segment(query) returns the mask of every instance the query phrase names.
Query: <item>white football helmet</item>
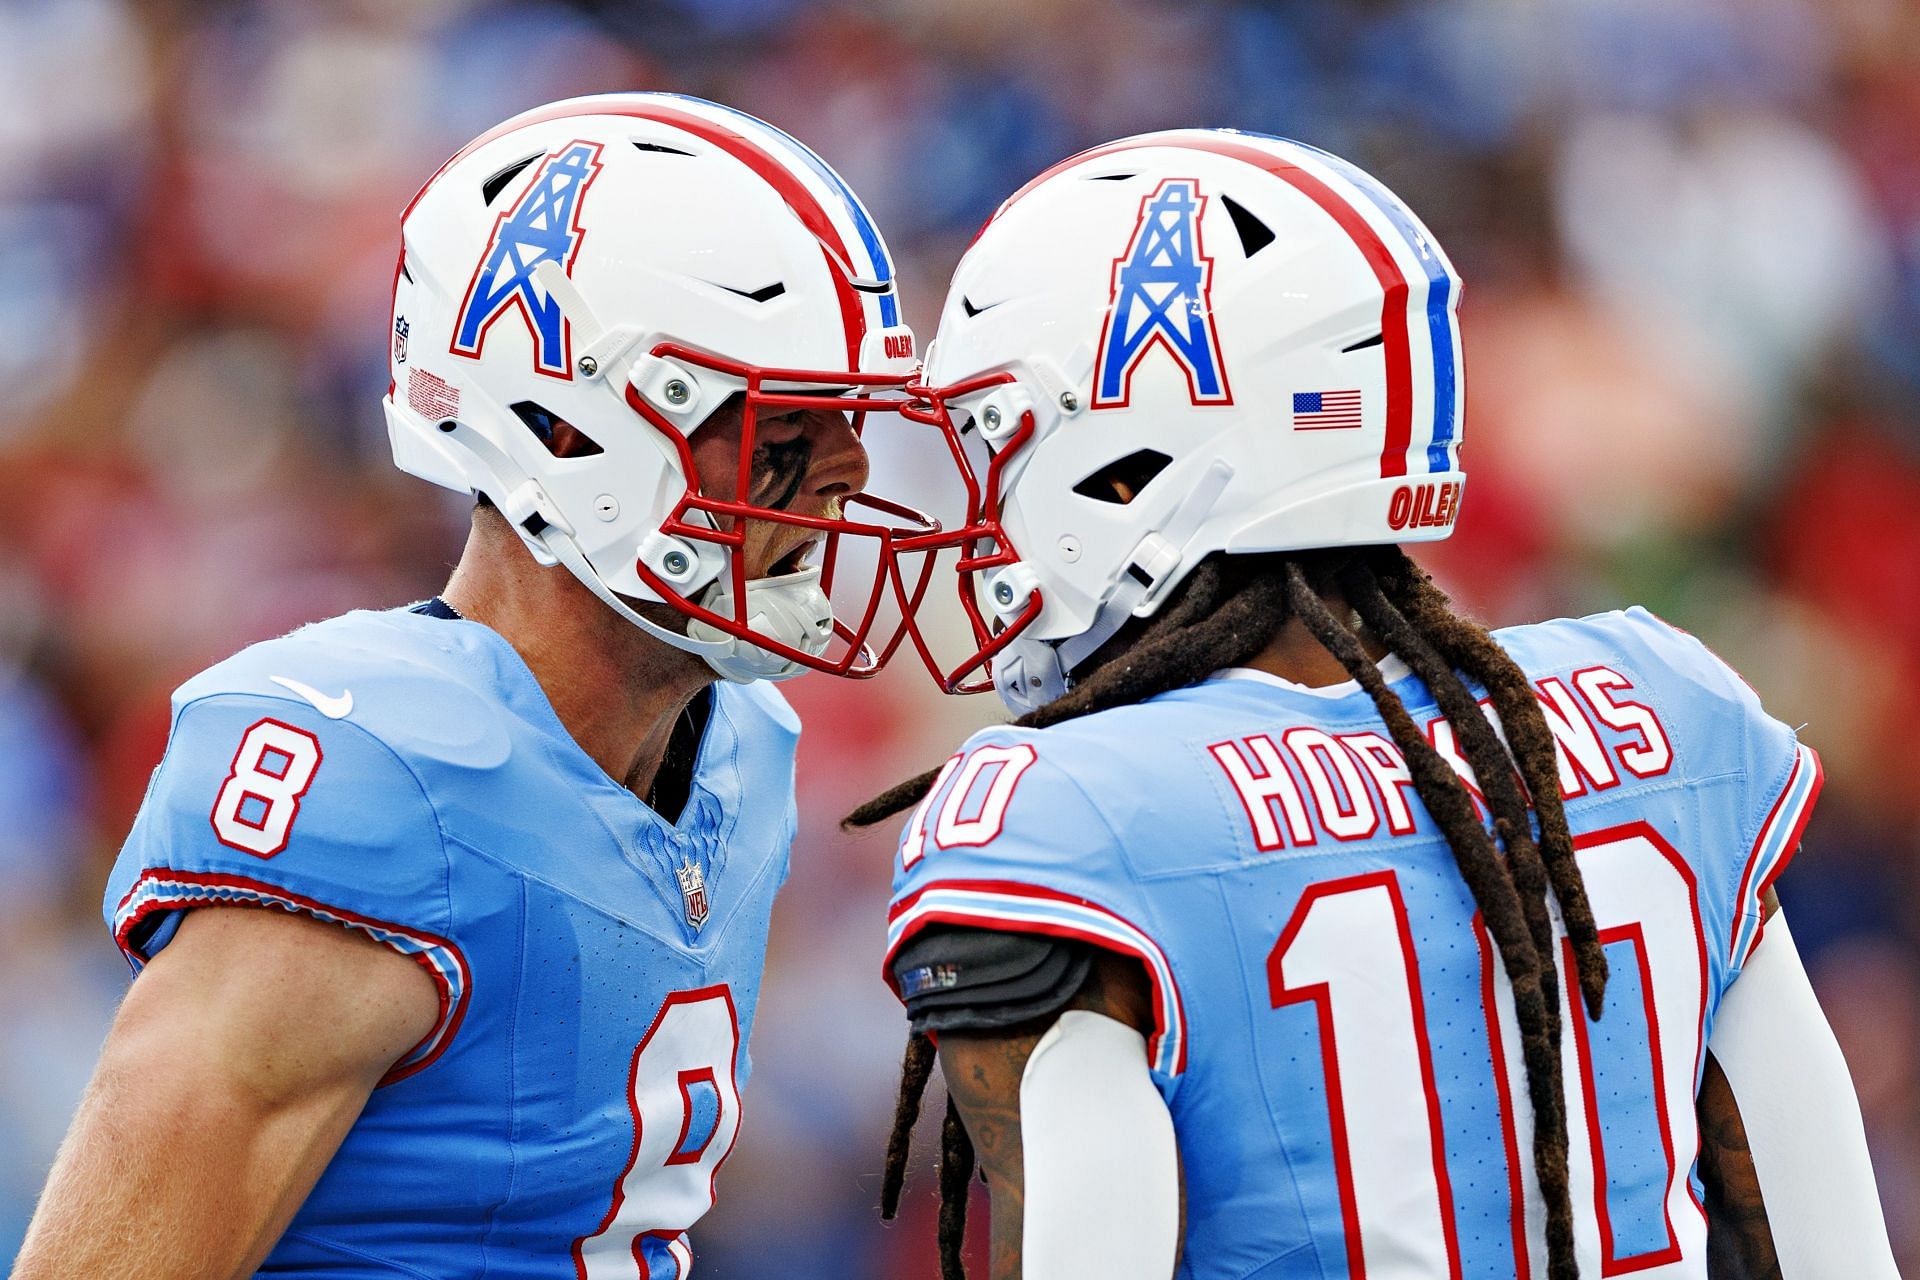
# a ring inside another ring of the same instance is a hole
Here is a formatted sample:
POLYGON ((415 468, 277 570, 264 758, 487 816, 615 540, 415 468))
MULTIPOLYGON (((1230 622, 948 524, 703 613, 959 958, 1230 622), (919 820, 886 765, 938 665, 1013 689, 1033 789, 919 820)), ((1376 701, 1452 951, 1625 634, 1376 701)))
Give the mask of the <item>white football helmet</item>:
POLYGON ((897 411, 915 356, 913 335, 903 322, 891 259, 872 219, 842 179, 810 149, 766 123, 714 103, 669 94, 635 93, 565 100, 516 116, 461 149, 407 207, 394 284, 387 419, 396 462, 406 472, 492 500, 543 564, 563 564, 614 611, 669 644, 701 655, 729 680, 781 679, 805 669, 868 675, 886 658, 866 642, 888 580, 905 592, 892 564, 899 539, 933 527, 921 515, 873 496, 847 499, 880 519, 816 518, 702 494, 687 437, 731 396, 744 396, 740 492, 754 448, 756 414, 812 407, 851 413, 857 431, 868 411, 897 411), (827 542, 822 564, 751 581, 735 555, 747 518, 809 528, 827 542), (880 564, 857 617, 835 619, 828 600, 838 538, 848 534, 876 539, 880 564), (556 457, 548 446, 554 419, 573 425, 599 448, 589 456, 556 457), (689 617, 686 634, 641 615, 628 601, 663 601, 689 617))
POLYGON ((971 499, 959 584, 976 639, 973 656, 942 678, 949 691, 985 688, 965 681, 984 667, 1010 708, 1022 713, 1065 693, 1071 673, 1131 618, 1151 616, 1196 563, 1213 552, 1261 552, 1441 539, 1450 534, 1462 494, 1459 278, 1416 216, 1378 181, 1341 159, 1295 142, 1226 130, 1179 130, 1133 137, 1087 151, 1048 170, 999 207, 958 265, 919 388, 958 456, 974 432, 991 458, 961 461, 971 499))

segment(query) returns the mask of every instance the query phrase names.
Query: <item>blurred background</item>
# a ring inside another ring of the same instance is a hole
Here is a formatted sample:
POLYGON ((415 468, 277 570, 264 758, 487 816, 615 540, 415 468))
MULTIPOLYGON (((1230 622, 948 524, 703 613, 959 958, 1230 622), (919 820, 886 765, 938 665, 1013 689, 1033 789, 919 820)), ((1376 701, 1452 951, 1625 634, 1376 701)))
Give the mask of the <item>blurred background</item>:
MULTIPOLYGON (((787 127, 841 168, 878 217, 902 266, 911 322, 929 338, 947 272, 986 213, 1034 172, 1082 146, 1154 127, 1214 123, 1285 134, 1360 160, 1419 209, 1466 277, 1471 496, 1456 538, 1429 557, 1457 597, 1494 624, 1642 602, 1711 641, 1826 758, 1826 795, 1780 893, 1856 1075, 1897 1249, 1920 1268, 1920 797, 1910 773, 1920 686, 1920 8, 1918 0, 1299 0, 1283 6, 1206 0, 609 0, 604 5, 421 0, 0 0, 0 882, 0 1258, 10 1258, 127 975, 98 918, 104 876, 163 746, 171 686, 240 646, 356 606, 391 606, 432 594, 460 549, 468 504, 391 470, 379 408, 397 214, 416 187, 459 143, 526 105, 583 92, 659 87, 719 98, 787 127)), ((694 1246, 707 1278, 932 1276, 931 1162, 918 1163, 905 1222, 883 1229, 873 1210, 904 1022, 876 977, 891 839, 842 836, 833 821, 877 785, 934 763, 998 705, 940 699, 904 661, 874 686, 848 690, 814 675, 787 687, 803 714, 802 833, 775 930, 744 1132, 694 1246)))

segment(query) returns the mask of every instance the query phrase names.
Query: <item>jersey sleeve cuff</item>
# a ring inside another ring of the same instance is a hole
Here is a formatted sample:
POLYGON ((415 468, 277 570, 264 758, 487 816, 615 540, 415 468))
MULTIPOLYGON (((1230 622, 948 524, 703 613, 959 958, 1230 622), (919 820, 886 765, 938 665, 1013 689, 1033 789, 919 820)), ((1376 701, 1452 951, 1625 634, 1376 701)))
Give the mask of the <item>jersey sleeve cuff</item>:
POLYGON ((900 994, 893 971, 895 957, 902 946, 930 924, 951 924, 1076 939, 1141 961, 1152 983, 1156 1030, 1148 1046, 1154 1072, 1171 1079, 1185 1072, 1187 1057, 1187 1036, 1182 998, 1170 963, 1159 945, 1143 930, 1111 911, 1086 900, 1039 887, 1006 881, 951 881, 932 884, 898 900, 890 909, 887 948, 882 964, 883 976, 896 995, 900 994))
POLYGON ((1794 760, 1785 783, 1764 820, 1745 863, 1735 902, 1735 920, 1729 953, 1729 967, 1734 973, 1743 967, 1758 944, 1764 929, 1764 901, 1766 894, 1794 856, 1824 780, 1820 758, 1811 747, 1796 743, 1794 760))
POLYGON ((444 938, 325 904, 267 883, 233 875, 154 868, 143 873, 117 906, 113 918, 113 937, 136 973, 166 944, 141 927, 154 917, 201 906, 230 905, 279 909, 357 930, 420 964, 434 981, 439 997, 439 1015, 430 1031, 378 1081, 382 1087, 418 1073, 438 1058, 450 1044, 465 1015, 471 988, 469 967, 458 947, 444 938))

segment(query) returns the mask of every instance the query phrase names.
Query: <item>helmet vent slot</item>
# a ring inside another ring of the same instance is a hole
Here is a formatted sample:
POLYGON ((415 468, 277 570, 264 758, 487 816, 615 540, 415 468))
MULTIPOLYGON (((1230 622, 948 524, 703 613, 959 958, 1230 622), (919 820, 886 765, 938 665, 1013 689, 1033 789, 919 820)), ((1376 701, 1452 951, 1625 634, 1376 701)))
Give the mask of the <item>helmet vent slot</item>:
POLYGON ((662 144, 633 140, 632 144, 638 151, 681 156, 693 156, 691 152, 668 146, 662 144))
POLYGON ((1350 353, 1382 344, 1384 339, 1383 333, 1376 333, 1371 336, 1363 339, 1341 349, 1341 354, 1350 353))
POLYGON ((1223 193, 1221 199, 1232 221, 1241 242, 1244 256, 1249 258, 1274 241, 1275 235, 1271 228, 1243 206, 1223 193))
POLYGON ((765 303, 783 295, 787 291, 784 282, 777 281, 753 290, 747 290, 724 285, 716 286, 727 291, 757 303, 765 303))
POLYGON ((1122 172, 1120 173, 1112 173, 1089 175, 1083 180, 1091 181, 1123 181, 1131 179, 1138 175, 1133 172, 1122 172))
POLYGON ((1118 505, 1128 505, 1173 461, 1169 455, 1150 449, 1142 449, 1110 463, 1084 478, 1072 488, 1075 493, 1093 500, 1118 505))
POLYGON ((604 450, 581 430, 535 402, 521 401, 509 407, 554 457, 576 458, 597 455, 604 450))
POLYGON ((536 160, 541 158, 542 153, 536 153, 513 162, 496 172, 484 181, 481 188, 484 203, 490 205, 508 183, 536 160))

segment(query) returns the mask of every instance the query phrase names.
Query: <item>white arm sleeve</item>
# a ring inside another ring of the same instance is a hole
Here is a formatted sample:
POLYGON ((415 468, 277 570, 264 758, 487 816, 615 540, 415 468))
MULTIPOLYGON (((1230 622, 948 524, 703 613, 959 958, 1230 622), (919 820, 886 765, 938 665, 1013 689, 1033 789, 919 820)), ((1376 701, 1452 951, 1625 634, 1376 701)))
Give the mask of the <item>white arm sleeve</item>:
POLYGON ((1783 915, 1775 912, 1748 963, 1721 1000, 1708 1046, 1725 1074, 1745 1127, 1784 1280, 1898 1280, 1869 1155, 1858 1100, 1843 1056, 1813 992, 1783 915))
POLYGON ((1025 1280, 1167 1280, 1173 1273, 1179 1241, 1179 1170, 1172 1119, 1149 1074, 1145 1040, 1137 1030, 1102 1014, 1077 1010, 1063 1013, 1029 1056, 1020 1089, 1024 1171, 1023 1273, 1025 1280))

